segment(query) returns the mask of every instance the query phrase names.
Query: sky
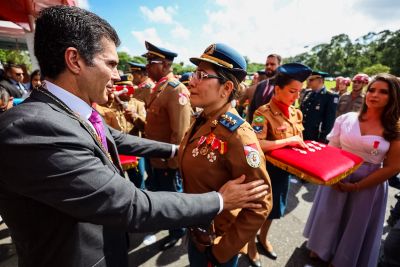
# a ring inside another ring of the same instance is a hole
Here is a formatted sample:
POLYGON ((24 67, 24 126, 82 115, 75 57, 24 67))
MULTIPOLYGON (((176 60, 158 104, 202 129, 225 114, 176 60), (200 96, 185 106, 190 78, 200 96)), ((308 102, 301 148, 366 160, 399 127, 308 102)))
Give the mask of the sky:
POLYGON ((237 50, 241 54, 249 58, 251 62, 264 63, 267 55, 275 52, 285 58, 309 51, 314 46, 321 43, 329 43, 333 36, 344 33, 348 35, 353 40, 370 32, 377 32, 388 29, 394 31, 400 29, 400 1, 396 0, 248 0, 164 0, 78 0, 79 6, 95 13, 106 20, 116 29, 121 40, 121 44, 118 50, 128 52, 131 56, 140 55, 146 52, 144 44, 145 40, 178 53, 175 62, 183 62, 190 65, 189 58, 200 56, 205 49, 212 43, 225 43, 237 50))

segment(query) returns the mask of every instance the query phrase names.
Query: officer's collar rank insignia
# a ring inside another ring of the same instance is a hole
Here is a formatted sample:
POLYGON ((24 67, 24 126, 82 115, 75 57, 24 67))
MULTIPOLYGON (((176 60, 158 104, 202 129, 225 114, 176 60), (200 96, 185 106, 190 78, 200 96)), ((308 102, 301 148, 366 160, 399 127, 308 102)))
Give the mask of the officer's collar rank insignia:
POLYGON ((257 148, 256 144, 250 144, 244 146, 244 151, 248 165, 252 167, 253 168, 257 168, 260 166, 261 162, 260 156, 257 148))
POLYGON ((240 125, 244 123, 244 120, 238 116, 232 113, 228 112, 224 113, 226 114, 221 115, 219 122, 221 124, 225 127, 230 131, 232 132, 236 130, 236 129, 240 127, 240 125))

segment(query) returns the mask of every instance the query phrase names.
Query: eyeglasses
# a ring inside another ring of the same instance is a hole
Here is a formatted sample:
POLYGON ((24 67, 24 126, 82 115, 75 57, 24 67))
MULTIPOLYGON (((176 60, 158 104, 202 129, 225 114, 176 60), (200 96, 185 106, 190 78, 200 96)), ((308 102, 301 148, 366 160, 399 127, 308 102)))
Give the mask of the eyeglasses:
POLYGON ((198 80, 198 81, 202 81, 204 79, 208 79, 213 78, 221 80, 224 80, 224 78, 219 76, 207 73, 203 71, 196 70, 192 75, 192 78, 198 80))
POLYGON ((150 62, 149 60, 147 64, 160 64, 164 62, 160 60, 150 60, 150 62))

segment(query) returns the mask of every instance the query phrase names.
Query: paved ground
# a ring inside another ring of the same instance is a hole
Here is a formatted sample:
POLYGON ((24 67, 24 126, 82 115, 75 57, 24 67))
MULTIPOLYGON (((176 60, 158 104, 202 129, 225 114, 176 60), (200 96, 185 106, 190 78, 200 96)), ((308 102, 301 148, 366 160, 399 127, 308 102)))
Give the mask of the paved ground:
MULTIPOLYGON (((305 247, 305 240, 302 236, 302 231, 306 221, 311 206, 315 191, 315 186, 310 184, 291 183, 291 187, 287 215, 283 218, 274 222, 271 228, 271 242, 278 256, 277 260, 273 261, 262 255, 262 260, 263 266, 276 267, 324 267, 328 265, 315 260, 308 259, 308 253, 305 247)), ((129 254, 130 266, 143 266, 147 267, 158 266, 188 266, 187 256, 185 246, 181 240, 175 247, 163 252, 158 250, 161 241, 167 235, 167 231, 161 231, 156 234, 158 241, 146 247, 142 242, 144 234, 131 234, 131 249, 129 254)), ((3 223, 0 227, 0 267, 17 267, 17 258, 15 254, 15 249, 11 243, 8 230, 3 223)), ((394 195, 397 191, 390 187, 389 199, 386 216, 391 205, 395 203, 394 195)), ((247 259, 244 255, 239 261, 239 267, 249 266, 247 259)), ((385 232, 387 231, 387 227, 385 227, 385 232)))

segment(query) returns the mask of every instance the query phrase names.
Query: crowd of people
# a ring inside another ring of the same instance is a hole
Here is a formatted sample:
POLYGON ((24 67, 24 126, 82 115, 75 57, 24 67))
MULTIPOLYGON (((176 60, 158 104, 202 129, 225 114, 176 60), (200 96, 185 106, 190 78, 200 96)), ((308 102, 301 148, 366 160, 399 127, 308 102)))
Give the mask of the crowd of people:
MULTIPOLYGON (((23 84, 23 67, 13 64, 7 65, 0 87, 0 158, 2 173, 0 177, 0 214, 9 228, 16 247, 20 266, 128 266, 128 232, 149 232, 168 228, 169 234, 161 244, 162 251, 171 248, 185 235, 189 236, 188 257, 191 266, 237 266, 240 253, 247 254, 251 266, 262 266, 256 244, 257 239, 266 256, 274 260, 278 257, 268 237, 271 223, 285 215, 291 174, 266 160, 264 153, 286 147, 308 148, 304 140, 313 140, 351 152, 365 160, 355 172, 332 186, 319 186, 304 231, 311 258, 317 258, 335 267, 377 266, 388 193, 388 180, 400 173, 400 79, 390 74, 380 74, 370 77, 360 72, 352 78, 337 77, 335 88, 325 88, 326 73, 299 63, 282 64, 281 55, 268 54, 264 70, 257 71, 250 86, 246 86, 247 66, 245 58, 233 48, 223 43, 210 44, 198 57, 190 58, 196 69, 179 77, 172 72, 172 64, 178 53, 145 41, 147 63, 129 62, 130 73, 119 74, 116 48, 121 41, 109 23, 95 14, 76 7, 58 6, 43 9, 37 20, 34 42, 40 69, 32 73, 28 87, 23 84), (122 168, 120 154, 137 156, 137 168, 122 168), (21 166, 19 160, 22 154, 28 160, 21 166)), ((383 267, 400 266, 400 259, 396 249, 400 244, 400 203, 392 212, 390 232, 379 264, 383 267)))

